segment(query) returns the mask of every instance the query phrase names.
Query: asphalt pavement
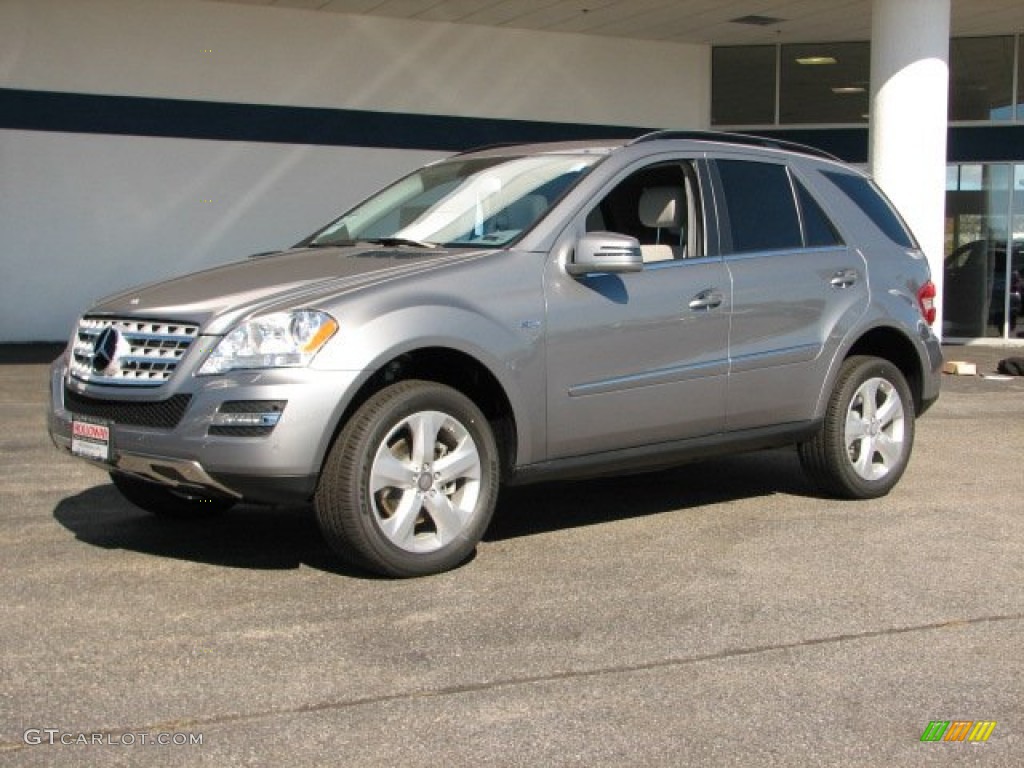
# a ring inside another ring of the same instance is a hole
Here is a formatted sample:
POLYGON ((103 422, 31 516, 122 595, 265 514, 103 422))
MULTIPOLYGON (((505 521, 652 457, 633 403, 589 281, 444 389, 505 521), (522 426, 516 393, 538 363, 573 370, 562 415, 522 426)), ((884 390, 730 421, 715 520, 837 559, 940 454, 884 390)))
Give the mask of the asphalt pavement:
POLYGON ((451 573, 406 582, 377 579, 339 564, 323 544, 309 509, 241 507, 209 523, 176 523, 150 517, 119 497, 101 471, 58 454, 45 433, 46 364, 56 347, 0 347, 0 552, 4 587, 0 605, 0 764, 16 766, 588 766, 1018 766, 1024 763, 1024 378, 990 378, 999 359, 1024 349, 947 347, 946 358, 977 362, 980 376, 944 376, 941 400, 919 421, 915 451, 906 476, 886 499, 845 503, 820 497, 804 479, 792 449, 711 460, 660 473, 508 490, 474 559, 451 573), (921 741, 934 722, 994 722, 987 740, 921 741))

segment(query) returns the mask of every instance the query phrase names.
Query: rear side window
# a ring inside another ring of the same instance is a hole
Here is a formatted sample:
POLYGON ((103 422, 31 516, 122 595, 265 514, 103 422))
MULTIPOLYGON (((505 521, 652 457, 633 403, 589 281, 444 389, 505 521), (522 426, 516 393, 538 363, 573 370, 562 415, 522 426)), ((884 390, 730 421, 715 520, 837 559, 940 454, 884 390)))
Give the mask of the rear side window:
POLYGON ((741 160, 720 159, 716 163, 724 195, 728 225, 724 234, 731 234, 732 245, 731 252, 737 253, 798 248, 803 246, 800 222, 787 169, 782 165, 741 160))
POLYGON ((822 174, 839 188, 858 208, 864 212, 879 229, 893 242, 905 248, 918 248, 917 243, 895 210, 872 181, 862 176, 832 171, 822 174))

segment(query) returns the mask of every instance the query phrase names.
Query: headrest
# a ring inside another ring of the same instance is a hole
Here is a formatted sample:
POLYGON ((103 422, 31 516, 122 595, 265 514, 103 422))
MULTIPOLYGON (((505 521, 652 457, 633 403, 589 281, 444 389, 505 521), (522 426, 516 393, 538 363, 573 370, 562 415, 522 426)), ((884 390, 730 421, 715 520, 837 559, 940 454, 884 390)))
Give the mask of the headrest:
POLYGON ((682 189, 677 187, 654 187, 644 189, 639 199, 639 217, 642 224, 647 227, 656 228, 681 228, 684 209, 683 193, 682 189))

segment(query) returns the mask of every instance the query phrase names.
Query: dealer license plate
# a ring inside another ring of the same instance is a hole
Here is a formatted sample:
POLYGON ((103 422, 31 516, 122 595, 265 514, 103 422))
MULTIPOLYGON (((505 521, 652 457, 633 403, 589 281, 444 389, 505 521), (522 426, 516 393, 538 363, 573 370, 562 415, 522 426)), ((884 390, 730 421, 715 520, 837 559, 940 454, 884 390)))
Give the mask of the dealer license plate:
POLYGON ((77 420, 72 420, 71 450, 73 454, 91 459, 103 461, 109 461, 111 456, 110 445, 110 427, 106 424, 77 420))

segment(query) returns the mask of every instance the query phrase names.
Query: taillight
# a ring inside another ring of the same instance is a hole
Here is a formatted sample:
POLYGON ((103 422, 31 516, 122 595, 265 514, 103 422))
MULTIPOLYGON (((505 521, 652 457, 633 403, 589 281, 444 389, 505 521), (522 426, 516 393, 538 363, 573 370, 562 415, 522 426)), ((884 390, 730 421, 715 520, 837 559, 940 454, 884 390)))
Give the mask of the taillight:
POLYGON ((927 280, 921 287, 918 292, 917 297, 922 316, 925 321, 929 326, 933 325, 936 318, 936 309, 935 305, 936 293, 936 289, 934 284, 931 280, 927 280))

